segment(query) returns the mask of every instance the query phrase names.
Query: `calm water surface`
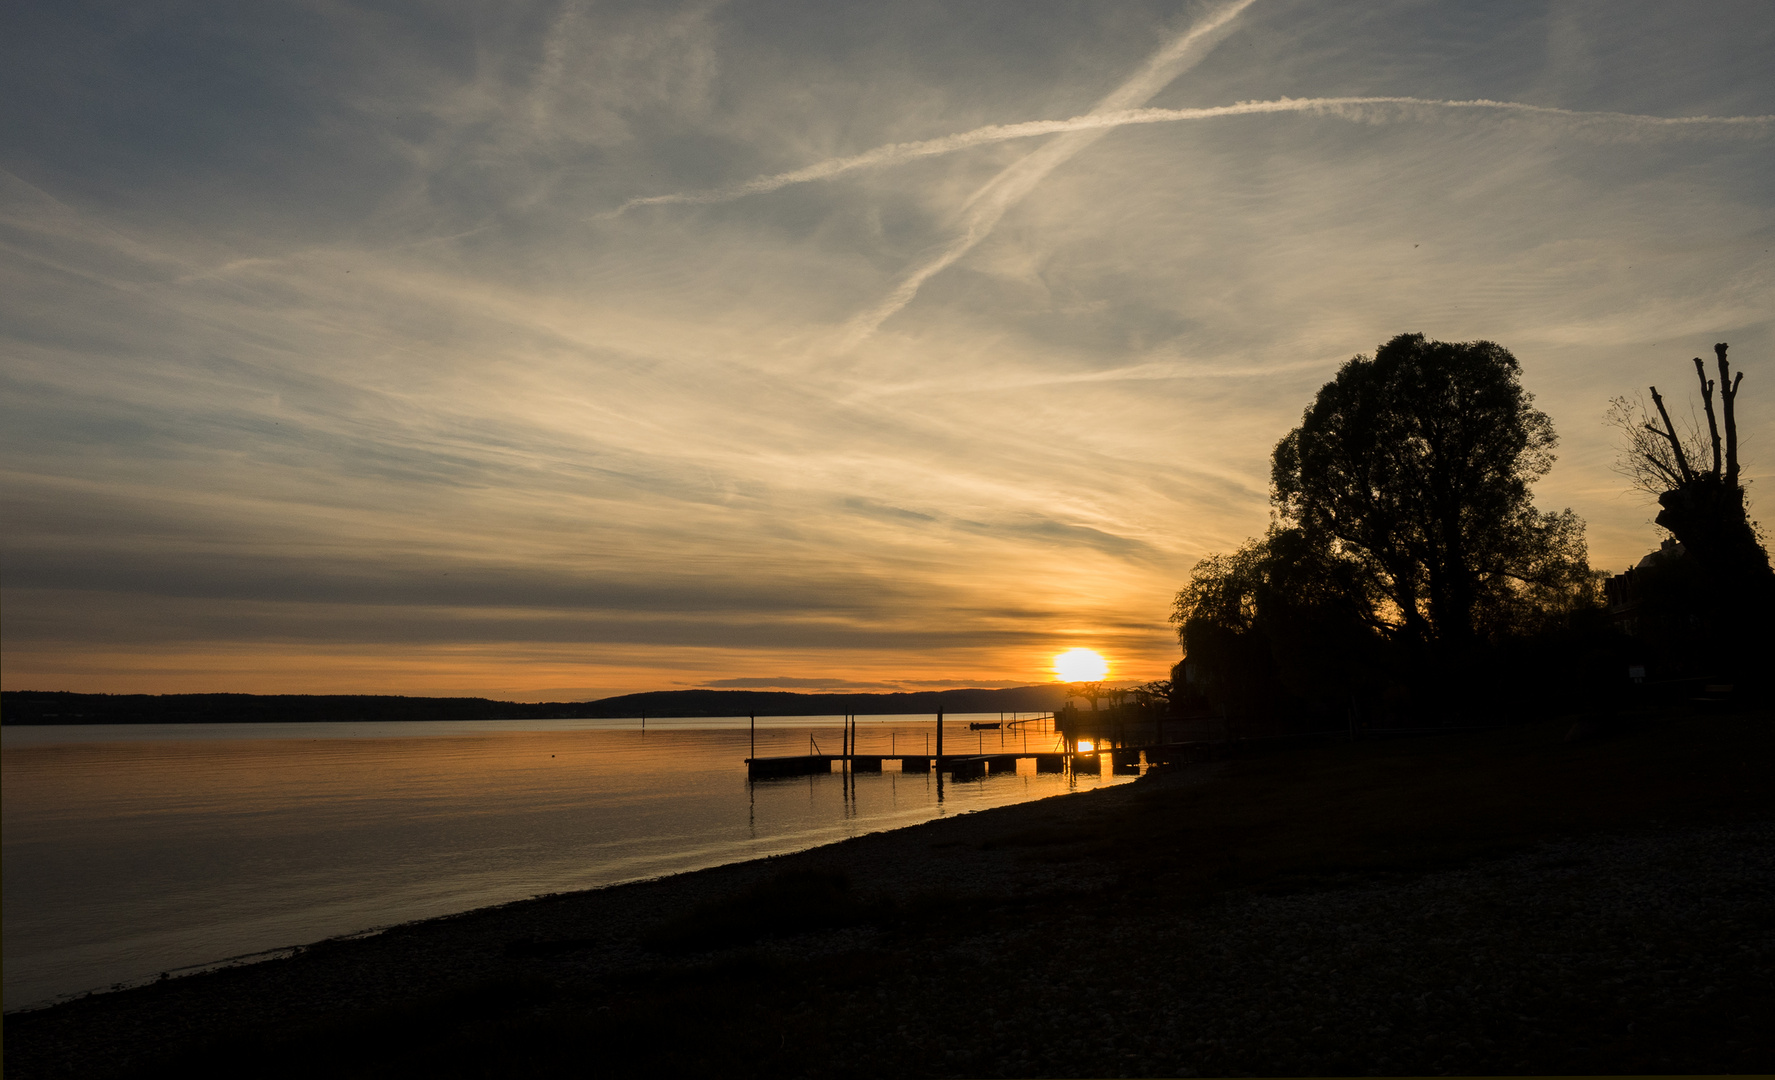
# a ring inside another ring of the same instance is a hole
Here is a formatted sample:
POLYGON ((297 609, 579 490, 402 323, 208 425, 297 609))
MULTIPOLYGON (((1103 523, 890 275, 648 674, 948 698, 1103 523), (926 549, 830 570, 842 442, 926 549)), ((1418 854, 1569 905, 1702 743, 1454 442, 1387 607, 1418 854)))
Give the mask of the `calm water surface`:
MULTIPOLYGON (((612 884, 785 852, 949 815, 1123 781, 1128 778, 1037 774, 1026 760, 1015 774, 938 785, 934 774, 862 774, 847 785, 840 774, 746 783, 749 731, 746 718, 663 721, 559 721, 0 727, 0 842, 3 846, 4 998, 6 1010, 238 957, 540 894, 612 884)), ((839 751, 838 718, 773 719, 757 733, 759 755, 839 751)), ((934 728, 931 718, 870 718, 860 722, 860 753, 923 749, 934 728)), ((967 721, 995 716, 950 716, 945 736, 948 753, 1023 747, 1025 735, 967 731, 967 721)), ((1028 749, 1052 749, 1055 735, 1031 729, 1028 749)))

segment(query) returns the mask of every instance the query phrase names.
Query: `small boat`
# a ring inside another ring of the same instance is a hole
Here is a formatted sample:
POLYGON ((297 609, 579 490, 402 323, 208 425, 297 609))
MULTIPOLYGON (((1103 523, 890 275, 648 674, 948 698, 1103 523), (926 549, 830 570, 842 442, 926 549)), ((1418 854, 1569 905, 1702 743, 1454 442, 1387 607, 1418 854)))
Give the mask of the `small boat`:
POLYGON ((997 730, 1001 728, 1001 722, 970 722, 969 726, 969 730, 997 730))

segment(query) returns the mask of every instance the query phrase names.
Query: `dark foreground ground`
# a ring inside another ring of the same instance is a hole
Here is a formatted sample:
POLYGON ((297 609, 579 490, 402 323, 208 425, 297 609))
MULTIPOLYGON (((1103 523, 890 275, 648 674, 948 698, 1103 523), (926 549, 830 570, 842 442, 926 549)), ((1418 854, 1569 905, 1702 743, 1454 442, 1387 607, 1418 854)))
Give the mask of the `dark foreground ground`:
POLYGON ((966 816, 789 856, 628 886, 525 902, 309 949, 291 959, 177 980, 5 1018, 6 1076, 206 1075, 479 1076, 631 1075, 1068 1076, 1505 1073, 1775 1073, 1775 716, 1651 718, 1635 728, 1566 742, 1566 723, 1402 741, 1320 744, 1188 767, 1123 787, 966 816))

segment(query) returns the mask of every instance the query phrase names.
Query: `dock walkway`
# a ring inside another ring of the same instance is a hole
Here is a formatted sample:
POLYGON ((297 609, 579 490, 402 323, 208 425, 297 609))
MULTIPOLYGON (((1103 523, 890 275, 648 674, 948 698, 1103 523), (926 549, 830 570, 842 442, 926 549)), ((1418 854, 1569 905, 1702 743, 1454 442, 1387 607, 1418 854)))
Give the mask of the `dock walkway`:
POLYGON ((927 752, 887 754, 812 754, 747 758, 748 779, 756 780, 782 777, 814 775, 836 771, 859 773, 881 772, 886 761, 898 761, 902 772, 928 772, 934 769, 963 779, 998 773, 1015 772, 1019 760, 1034 759, 1038 773, 1072 772, 1101 775, 1105 758, 1116 775, 1136 775, 1143 761, 1148 766, 1171 762, 1200 760, 1213 754, 1214 743, 1183 742, 1106 748, 1100 751, 1004 751, 992 753, 938 756, 927 752))

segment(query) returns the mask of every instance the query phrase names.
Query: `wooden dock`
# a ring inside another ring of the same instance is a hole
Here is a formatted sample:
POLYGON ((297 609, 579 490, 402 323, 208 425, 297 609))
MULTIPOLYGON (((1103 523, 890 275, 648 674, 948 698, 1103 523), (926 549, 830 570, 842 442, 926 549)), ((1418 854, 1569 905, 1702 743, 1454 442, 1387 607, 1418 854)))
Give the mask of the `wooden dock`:
POLYGON ((1034 760, 1037 773, 1061 773, 1069 771, 1084 775, 1102 775, 1106 758, 1113 775, 1137 775, 1143 761, 1150 766, 1170 759, 1179 751, 1192 744, 1170 744, 1151 747, 1124 747, 1087 752, 1048 751, 1044 752, 1007 751, 979 754, 937 756, 929 753, 893 754, 810 754, 746 758, 748 779, 755 780, 822 774, 847 770, 852 773, 881 773, 887 761, 897 762, 902 773, 944 772, 958 779, 971 779, 991 774, 1014 773, 1020 760, 1034 760))
MULTIPOLYGON (((1001 746, 997 752, 982 751, 970 754, 945 754, 942 713, 936 715, 935 746, 920 752, 858 753, 856 717, 845 716, 840 753, 822 753, 810 734, 808 754, 765 757, 756 756, 756 720, 753 716, 753 756, 746 758, 748 780, 818 775, 838 771, 849 775, 884 772, 884 762, 895 761, 902 773, 928 773, 934 771, 963 780, 1016 771, 1019 761, 1033 760, 1038 774, 1067 773, 1102 776, 1106 760, 1113 776, 1138 775, 1142 767, 1211 759, 1224 752, 1209 742, 1156 742, 1149 744, 1103 746, 1084 752, 1062 739, 1063 748, 1036 752, 1028 749, 1014 750, 1001 746)), ((1053 722, 1052 714, 991 724, 971 723, 969 728, 1007 730, 1033 722, 1053 722)))

